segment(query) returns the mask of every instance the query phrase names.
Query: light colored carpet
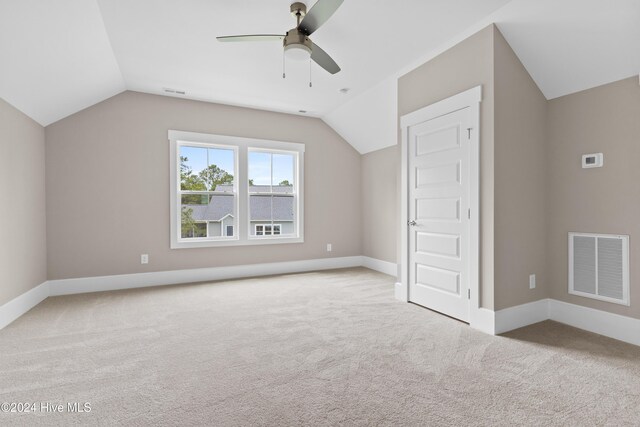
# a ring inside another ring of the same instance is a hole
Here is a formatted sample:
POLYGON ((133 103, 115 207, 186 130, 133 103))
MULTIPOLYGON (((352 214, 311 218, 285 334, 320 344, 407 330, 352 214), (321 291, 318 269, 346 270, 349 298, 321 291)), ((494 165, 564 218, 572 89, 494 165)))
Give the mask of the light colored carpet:
POLYGON ((90 414, 0 414, 0 425, 340 425, 487 425, 576 426, 599 425, 640 425, 640 348, 551 322, 544 322, 498 338, 482 334, 459 322, 414 305, 394 301, 391 277, 360 268, 254 279, 51 298, 0 332, 0 402, 91 402, 90 414))

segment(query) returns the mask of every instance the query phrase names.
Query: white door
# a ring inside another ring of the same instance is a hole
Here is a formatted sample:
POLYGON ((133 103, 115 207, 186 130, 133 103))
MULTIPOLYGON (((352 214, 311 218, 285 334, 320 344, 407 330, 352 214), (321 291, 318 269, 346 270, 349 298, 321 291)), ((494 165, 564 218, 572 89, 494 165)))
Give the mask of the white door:
POLYGON ((409 301, 469 323, 470 233, 470 153, 472 119, 471 108, 467 107, 409 127, 408 131, 409 201, 409 301))

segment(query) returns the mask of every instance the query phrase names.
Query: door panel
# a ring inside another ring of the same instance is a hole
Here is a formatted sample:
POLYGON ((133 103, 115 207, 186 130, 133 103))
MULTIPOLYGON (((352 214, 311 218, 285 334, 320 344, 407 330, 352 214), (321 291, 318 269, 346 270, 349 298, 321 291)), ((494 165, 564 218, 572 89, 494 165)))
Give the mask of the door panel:
POLYGON ((416 156, 420 156, 440 151, 456 148, 459 142, 459 129, 455 125, 450 127, 441 129, 431 133, 418 136, 416 142, 416 156))
POLYGON ((421 198, 414 201, 416 205, 414 215, 416 219, 436 221, 451 221, 460 222, 460 198, 421 198))
POLYGON ((460 275, 458 272, 417 264, 416 267, 416 285, 434 288, 454 294, 459 294, 460 279, 460 275))
POLYGON ((455 163, 442 165, 422 168, 416 168, 416 184, 417 188, 422 188, 433 185, 446 184, 460 184, 460 166, 459 161, 455 163))
POLYGON ((470 152, 467 129, 471 127, 471 108, 466 108, 410 127, 409 134, 409 216, 416 223, 409 229, 409 300, 416 303, 464 321, 469 321, 469 251, 470 225, 468 217, 470 198, 470 152))
POLYGON ((458 235, 436 233, 416 232, 416 252, 421 254, 445 256, 449 257, 460 258, 460 236, 458 235))

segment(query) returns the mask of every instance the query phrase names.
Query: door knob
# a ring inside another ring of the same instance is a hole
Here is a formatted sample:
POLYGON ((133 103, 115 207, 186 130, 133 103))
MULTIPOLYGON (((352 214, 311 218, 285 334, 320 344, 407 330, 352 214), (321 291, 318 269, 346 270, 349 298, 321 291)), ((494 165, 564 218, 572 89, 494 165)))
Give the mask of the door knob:
POLYGON ((415 220, 410 220, 409 222, 408 220, 408 225, 412 226, 416 226, 417 224, 415 220))

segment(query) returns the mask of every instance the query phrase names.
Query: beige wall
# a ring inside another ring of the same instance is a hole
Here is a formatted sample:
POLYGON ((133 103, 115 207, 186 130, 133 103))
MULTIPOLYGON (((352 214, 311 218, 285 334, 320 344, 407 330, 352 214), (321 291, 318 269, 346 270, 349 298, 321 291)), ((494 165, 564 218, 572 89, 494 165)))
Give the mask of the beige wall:
POLYGON ((398 159, 397 146, 387 148, 365 154, 362 157, 361 179, 362 183, 362 245, 363 255, 388 262, 396 263, 397 211, 397 207, 399 203, 397 177, 397 163, 398 159))
MULTIPOLYGON (((397 145, 361 156, 321 121, 316 119, 130 92, 126 92, 44 128, 0 100, 0 142, 4 151, 0 191, 2 216, 0 228, 0 305, 48 279, 54 279, 357 255, 393 262, 398 261, 399 215, 399 150, 397 145), (169 250, 168 129, 225 134, 305 143, 307 152, 305 170, 305 244, 169 250), (151 263, 139 265, 139 254, 149 252, 151 263), (332 253, 325 252, 326 242, 334 244, 332 253), (45 217, 45 170, 47 182, 45 217)), ((640 233, 637 190, 640 172, 634 161, 640 157, 640 88, 635 77, 547 102, 496 27, 490 26, 398 80, 398 111, 401 116, 475 86, 482 85, 481 124, 481 256, 482 306, 497 310, 548 297, 640 319, 640 263, 640 246, 633 244, 640 233), (631 235, 631 308, 567 295, 567 233, 571 231, 625 234, 631 235), (579 166, 582 153, 604 152, 605 168, 584 170, 579 166), (537 275, 537 289, 528 289, 528 274, 537 275)))
POLYGON ((640 249, 634 245, 634 235, 640 236, 639 206, 636 187, 640 177, 640 170, 634 162, 640 157, 640 88, 636 77, 556 99, 547 101, 496 27, 490 26, 401 78, 398 89, 399 117, 479 84, 484 87, 481 114, 481 254, 482 306, 498 310, 549 297, 624 315, 640 318, 640 293, 634 291, 640 281, 640 249), (631 307, 567 295, 567 235, 568 231, 626 234, 631 235, 631 307), (581 154, 603 151, 606 165, 601 169, 582 170, 580 166, 581 154), (529 290, 529 274, 536 274, 536 289, 529 290))
MULTIPOLYGON (((426 63, 400 78, 398 82, 398 113, 399 117, 476 86, 482 85, 480 156, 481 170, 481 303, 484 308, 493 309, 494 257, 493 229, 494 219, 494 100, 493 75, 493 42, 496 29, 491 25, 426 63)), ((407 230, 403 228, 397 230, 398 235, 407 230)), ((396 164, 400 164, 399 152, 396 164)))
POLYGON ((129 92, 125 92, 47 127, 46 131, 48 267, 49 279, 55 279, 143 272, 361 255, 360 155, 319 119, 129 92), (168 129, 221 134, 305 143, 305 243, 293 244, 170 250, 169 244, 169 155, 168 129), (149 265, 140 265, 140 253, 149 253, 149 265), (326 243, 333 243, 333 252, 326 252, 326 243))
POLYGON ((400 116, 454 95, 477 85, 482 85, 480 158, 481 156, 481 303, 483 307, 497 310, 544 298, 547 294, 546 253, 546 183, 545 179, 546 145, 546 100, 497 28, 493 24, 399 79, 398 98, 400 116), (535 290, 529 290, 529 274, 536 274, 537 286, 535 290))
POLYGON ((550 220, 547 237, 550 292, 552 298, 640 319, 640 199, 640 168, 637 163, 640 158, 640 89, 637 76, 627 79, 549 101, 548 110, 548 205, 547 214, 550 220), (630 307, 567 295, 567 233, 571 231, 630 235, 630 307), (602 152, 604 156, 604 167, 595 169, 581 169, 581 154, 602 152))
POLYGON ((494 303, 497 310, 545 298, 547 293, 546 254, 546 115, 547 101, 500 32, 496 30, 494 39, 495 151, 495 223, 494 250, 495 264, 494 303), (536 289, 529 290, 529 274, 536 274, 536 289))
POLYGON ((45 141, 44 128, 1 99, 0 100, 0 181, 0 266, 0 306, 47 280, 45 214, 45 141))

